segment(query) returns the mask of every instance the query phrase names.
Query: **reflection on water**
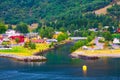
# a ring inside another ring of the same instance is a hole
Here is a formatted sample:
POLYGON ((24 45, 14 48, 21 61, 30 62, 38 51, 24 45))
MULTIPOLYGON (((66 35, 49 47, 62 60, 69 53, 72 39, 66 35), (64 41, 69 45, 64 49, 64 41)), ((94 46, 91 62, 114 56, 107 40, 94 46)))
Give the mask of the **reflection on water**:
POLYGON ((83 74, 85 77, 87 74, 87 66, 85 65, 82 66, 83 74))
POLYGON ((0 80, 119 80, 120 72, 120 58, 103 58, 96 60, 88 60, 76 59, 72 59, 69 57, 70 51, 69 53, 70 46, 73 44, 68 44, 70 45, 62 46, 61 48, 57 48, 56 50, 51 51, 44 55, 46 56, 48 61, 46 62, 34 62, 36 63, 30 62, 27 63, 23 62, 18 62, 11 60, 3 58, 0 58, 0 80))
POLYGON ((36 66, 40 66, 46 63, 47 62, 18 62, 23 65, 36 66))

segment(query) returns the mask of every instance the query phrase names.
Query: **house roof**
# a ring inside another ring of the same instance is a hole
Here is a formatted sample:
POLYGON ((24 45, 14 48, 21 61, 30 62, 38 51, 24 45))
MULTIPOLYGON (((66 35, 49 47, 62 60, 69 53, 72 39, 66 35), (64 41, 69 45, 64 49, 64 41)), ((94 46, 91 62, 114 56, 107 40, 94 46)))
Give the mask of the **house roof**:
POLYGON ((55 39, 48 39, 45 41, 50 42, 57 42, 57 40, 55 39))
POLYGON ((119 29, 118 27, 117 32, 120 33, 120 28, 119 29))
POLYGON ((0 40, 3 40, 2 36, 1 38, 0 36, 0 40))
POLYGON ((116 44, 120 43, 119 39, 115 38, 114 37, 113 43, 116 44))
POLYGON ((18 38, 19 39, 19 43, 24 42, 24 36, 12 36, 9 38, 14 39, 18 38))

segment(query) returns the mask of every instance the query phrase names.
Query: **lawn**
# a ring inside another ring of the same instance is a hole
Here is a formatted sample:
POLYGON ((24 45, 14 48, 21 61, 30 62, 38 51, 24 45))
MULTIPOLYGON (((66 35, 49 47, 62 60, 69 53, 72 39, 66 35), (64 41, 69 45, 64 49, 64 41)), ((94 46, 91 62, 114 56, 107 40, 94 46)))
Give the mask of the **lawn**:
POLYGON ((30 56, 37 52, 47 50, 45 49, 49 49, 49 44, 36 44, 36 49, 31 49, 25 48, 22 46, 18 46, 11 48, 13 49, 4 50, 0 50, 0 54, 12 54, 22 56, 30 56))

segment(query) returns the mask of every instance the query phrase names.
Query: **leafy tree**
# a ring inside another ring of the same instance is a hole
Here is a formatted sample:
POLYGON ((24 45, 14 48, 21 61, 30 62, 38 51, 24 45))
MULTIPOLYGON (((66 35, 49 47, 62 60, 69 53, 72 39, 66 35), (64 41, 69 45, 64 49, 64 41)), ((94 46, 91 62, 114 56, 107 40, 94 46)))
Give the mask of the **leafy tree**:
POLYGON ((3 43, 2 41, 2 45, 6 46, 10 44, 9 42, 4 41, 3 43))
MULTIPOLYGON (((50 21, 54 21, 54 22, 60 18, 63 20, 64 20, 69 17, 70 19, 67 21, 72 21, 73 19, 80 18, 77 16, 81 14, 82 13, 83 13, 96 10, 97 9, 99 9, 109 4, 112 0, 83 0, 85 1, 81 0, 74 0, 74 3, 73 0, 45 0, 47 1, 41 0, 0 0, 0 18, 4 18, 8 24, 9 23, 15 24, 20 22, 21 21, 25 22, 30 24, 31 23, 39 22, 39 20, 44 19, 46 19, 50 21), (76 18, 73 17, 76 16, 76 18)), ((62 21, 61 21, 61 23, 67 23, 62 21)), ((54 27, 57 25, 53 26, 54 27)))
POLYGON ((74 45, 74 46, 71 47, 70 51, 72 52, 81 47, 88 44, 88 41, 86 40, 81 40, 77 41, 74 45))
POLYGON ((0 22, 0 34, 5 33, 5 32, 7 29, 7 28, 3 22, 0 22))
POLYGON ((8 27, 8 29, 14 29, 11 27, 13 26, 9 24, 8 27))
POLYGON ((120 9, 120 5, 114 4, 116 5, 114 5, 110 8, 107 9, 109 15, 110 14, 113 18, 116 17, 119 21, 120 19, 120 11, 119 13, 120 9))
POLYGON ((44 38, 42 37, 52 38, 54 33, 54 29, 51 27, 42 27, 39 31, 41 37, 44 38))
POLYGON ((53 41, 49 46, 50 48, 54 46, 54 45, 53 41))
POLYGON ((120 34, 112 34, 112 38, 116 38, 120 39, 120 34))
POLYGON ((29 44, 30 49, 36 49, 36 44, 31 42, 29 44))
POLYGON ((29 48, 29 42, 25 42, 24 44, 24 48, 29 48))
POLYGON ((58 42, 62 41, 68 38, 68 34, 66 33, 62 34, 60 34, 57 38, 58 42))
POLYGON ((58 30, 64 32, 66 31, 65 28, 65 27, 62 27, 58 30))
POLYGON ((28 42, 25 42, 24 46, 25 48, 36 49, 36 44, 31 42, 32 41, 28 42))
POLYGON ((20 39, 18 38, 15 39, 15 40, 17 44, 19 43, 20 39))
POLYGON ((112 40, 112 36, 110 32, 108 31, 103 33, 103 37, 104 37, 106 41, 111 41, 112 40))
POLYGON ((28 27, 26 23, 20 22, 18 25, 17 23, 16 30, 22 33, 28 33, 29 31, 28 32, 28 27))

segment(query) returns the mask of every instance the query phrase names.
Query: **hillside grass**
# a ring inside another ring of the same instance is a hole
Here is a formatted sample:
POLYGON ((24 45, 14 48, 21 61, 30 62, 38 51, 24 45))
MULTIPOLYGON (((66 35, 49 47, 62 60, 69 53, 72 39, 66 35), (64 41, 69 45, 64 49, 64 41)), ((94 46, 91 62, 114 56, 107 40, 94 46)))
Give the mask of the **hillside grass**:
MULTIPOLYGON (((105 8, 101 8, 99 9, 94 11, 95 13, 95 14, 99 15, 103 14, 104 15, 108 13, 107 10, 107 9, 112 7, 113 4, 110 4, 104 7, 105 8)), ((120 1, 115 2, 119 5, 120 5, 120 1)))

